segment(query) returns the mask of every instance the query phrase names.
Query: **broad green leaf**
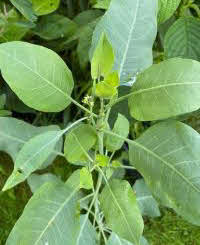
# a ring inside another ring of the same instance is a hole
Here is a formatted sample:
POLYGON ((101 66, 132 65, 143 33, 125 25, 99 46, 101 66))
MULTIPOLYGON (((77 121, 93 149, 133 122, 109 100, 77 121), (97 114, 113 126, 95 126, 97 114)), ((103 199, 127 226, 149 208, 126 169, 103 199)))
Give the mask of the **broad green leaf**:
MULTIPOLYGON (((131 243, 125 240, 120 238, 118 235, 113 232, 109 238, 107 243, 105 244, 108 245, 133 245, 133 243, 131 243)), ((143 236, 140 241, 140 245, 148 245, 148 242, 147 241, 143 236)))
MULTIPOLYGON (((119 114, 118 113, 118 117, 114 125, 114 128, 111 130, 115 133, 120 135, 125 138, 128 136, 129 132, 129 122, 123 115, 119 114)), ((119 150, 122 146, 124 142, 124 141, 114 136, 112 136, 108 135, 107 137, 106 135, 106 140, 105 144, 107 149, 112 152, 119 150)))
POLYGON ((136 197, 131 187, 127 181, 117 180, 113 180, 109 183, 107 185, 103 190, 100 196, 100 204, 105 216, 107 226, 111 229, 118 235, 124 239, 125 239, 137 245, 141 244, 139 243, 143 230, 143 221, 139 209, 137 205, 136 197))
POLYGON ((34 11, 38 16, 43 15, 49 14, 53 12, 59 7, 60 1, 60 0, 31 0, 32 2, 34 11))
POLYGON ((73 129, 66 135, 64 149, 64 153, 67 160, 71 163, 83 165, 81 164, 88 162, 87 156, 87 152, 95 145, 97 138, 96 132, 92 126, 86 124, 82 124, 73 129))
POLYGON ((107 39, 107 38, 104 33, 101 36, 97 46, 94 52, 91 62, 91 75, 93 79, 96 79, 102 77, 100 76, 106 77, 112 70, 112 69, 114 62, 114 55, 112 47, 107 39))
POLYGON ((91 51, 91 56, 97 46, 97 44, 103 32, 105 32, 106 36, 112 47, 115 52, 115 61, 114 70, 119 71, 120 80, 125 81, 129 79, 133 76, 138 72, 146 68, 152 64, 152 49, 153 43, 155 39, 157 31, 157 23, 156 16, 157 6, 157 1, 153 0, 134 0, 127 0, 125 5, 122 0, 112 0, 110 6, 108 10, 97 25, 94 33, 91 51))
MULTIPOLYGON (((59 126, 52 126, 36 127, 32 125, 17 119, 13 118, 0 118, 0 151, 4 151, 12 157, 13 161, 15 161, 18 153, 22 148, 26 142, 27 142, 32 138, 37 135, 44 133, 48 131, 55 131, 59 130, 59 126)), ((56 155, 55 153, 52 153, 48 160, 46 161, 45 166, 46 166, 54 160, 56 155)), ((59 153, 61 151, 62 145, 62 139, 60 139, 60 140, 56 146, 55 151, 56 149, 59 153)))
POLYGON ((80 27, 85 26, 94 21, 99 17, 102 16, 103 12, 100 10, 93 10, 89 9, 91 10, 87 10, 80 13, 72 20, 80 27))
POLYGON ((57 177, 57 176, 50 173, 48 173, 40 175, 36 174, 31 174, 27 179, 27 181, 32 192, 33 193, 34 193, 44 184, 48 182, 57 184, 61 184, 63 183, 60 178, 57 177))
POLYGON ((61 137, 63 133, 64 132, 60 130, 58 131, 50 131, 36 136, 32 138, 26 143, 24 145, 18 154, 14 165, 14 169, 11 175, 6 182, 3 188, 3 192, 11 188, 25 180, 26 180, 31 173, 40 168, 45 161, 49 156, 54 149, 56 144, 59 140, 61 137))
POLYGON ((64 62, 55 52, 44 47, 24 42, 19 42, 13 42, 5 43, 0 45, 0 67, 3 77, 10 87, 25 104, 37 110, 47 112, 58 112, 64 110, 70 103, 70 97, 73 87, 73 80, 72 75, 66 64, 64 62))
POLYGON ((80 188, 88 189, 88 190, 93 188, 93 181, 91 172, 87 169, 89 168, 83 167, 80 171, 80 188))
POLYGON ((76 24, 72 21, 66 17, 61 15, 56 14, 52 14, 52 15, 43 16, 40 21, 37 25, 35 29, 33 31, 34 33, 44 39, 49 40, 53 40, 55 39, 67 37, 71 35, 76 29, 76 24))
POLYGON ((98 0, 96 4, 93 6, 96 8, 104 9, 108 9, 110 4, 111 0, 98 0))
POLYGON ((77 189, 73 189, 66 185, 58 185, 54 183, 45 183, 40 189, 35 192, 33 196, 29 201, 22 215, 17 222, 7 240, 6 245, 17 245, 21 244, 26 245, 69 245, 76 244, 77 237, 79 233, 80 225, 80 217, 78 207, 78 202, 80 195, 77 189))
POLYGON ((172 16, 178 7, 181 1, 182 0, 158 0, 159 11, 158 12, 158 22, 159 24, 164 22, 172 16))
POLYGON ((196 18, 192 17, 182 17, 177 20, 169 29, 166 34, 164 40, 164 47, 165 57, 167 58, 171 58, 178 57, 194 59, 195 60, 200 61, 200 52, 198 47, 198 43, 200 39, 200 20, 196 18))
POLYGON ((97 241, 97 234, 94 227, 92 225, 90 221, 87 216, 88 215, 81 215, 80 220, 80 232, 77 241, 76 245, 96 245, 97 241))
POLYGON ((139 75, 136 82, 133 85, 132 90, 132 94, 129 98, 129 106, 131 115, 138 120, 143 121, 147 121, 158 120, 175 116, 182 114, 191 112, 199 109, 200 105, 200 81, 199 83, 200 75, 200 63, 193 60, 177 58, 173 58, 152 66, 139 75))
POLYGON ((134 185, 133 189, 136 193, 136 197, 138 204, 138 205, 143 216, 157 217, 160 216, 160 211, 158 205, 156 201, 153 197, 150 191, 146 185, 143 179, 138 179, 134 185))
POLYGON ((200 211, 199 207, 200 199, 200 159, 199 150, 200 138, 198 133, 190 127, 182 123, 174 121, 167 121, 155 125, 146 131, 141 137, 129 144, 129 160, 143 176, 147 185, 158 200, 164 205, 174 209, 177 213, 193 224, 200 225, 200 211))
POLYGON ((32 22, 36 21, 37 20, 37 16, 35 14, 33 10, 31 1, 27 0, 10 0, 10 1, 19 11, 20 12, 21 12, 23 16, 32 22))

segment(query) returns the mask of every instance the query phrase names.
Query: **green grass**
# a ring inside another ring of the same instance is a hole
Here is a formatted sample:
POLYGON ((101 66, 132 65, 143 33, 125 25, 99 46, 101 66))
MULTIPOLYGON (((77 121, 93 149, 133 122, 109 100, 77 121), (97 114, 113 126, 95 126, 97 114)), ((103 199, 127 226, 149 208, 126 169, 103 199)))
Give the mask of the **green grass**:
MULTIPOLYGON (((145 231, 144 235, 152 245, 200 245, 200 228, 192 225, 188 223, 181 218, 176 215, 170 210, 166 209, 162 209, 162 216, 158 218, 145 220, 145 231)), ((17 220, 20 216, 27 202, 31 195, 31 193, 27 185, 24 183, 11 190, 4 193, 0 192, 0 245, 5 245, 6 240, 12 228, 17 220)), ((0 190, 5 182, 5 181, 12 170, 12 163, 10 159, 5 155, 0 154, 0 190)), ((62 179, 66 179, 72 170, 70 166, 63 162, 59 159, 52 167, 51 171, 62 177, 62 179), (63 168, 63 164, 65 164, 65 168, 63 168)))
POLYGON ((182 219, 182 218, 178 216, 171 210, 166 209, 162 209, 162 216, 158 218, 147 220, 145 223, 145 236, 148 240, 150 244, 155 245, 200 245, 200 227, 195 226, 190 224, 182 219))

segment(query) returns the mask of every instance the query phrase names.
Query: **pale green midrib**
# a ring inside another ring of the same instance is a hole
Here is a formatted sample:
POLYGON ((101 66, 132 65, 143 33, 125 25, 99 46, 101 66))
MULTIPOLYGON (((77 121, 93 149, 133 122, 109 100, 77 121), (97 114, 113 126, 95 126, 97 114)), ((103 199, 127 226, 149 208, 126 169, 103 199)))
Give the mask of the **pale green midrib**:
MULTIPOLYGON (((139 94, 154 91, 152 90, 157 90, 157 89, 170 87, 177 86, 183 86, 192 85, 194 84, 200 86, 200 82, 188 82, 184 83, 177 83, 165 84, 149 88, 143 89, 139 89, 139 90, 134 92, 134 91, 127 95, 132 96, 139 94)), ((133 87, 134 89, 134 84, 133 87)))
POLYGON ((136 198, 138 201, 144 200, 147 199, 153 199, 151 195, 148 195, 144 196, 136 198))
POLYGON ((132 22, 130 23, 132 24, 128 37, 127 45, 126 45, 122 61, 120 67, 119 74, 121 75, 123 68, 125 64, 126 59, 129 47, 130 42, 132 37, 132 33, 134 29, 136 21, 137 13, 138 15, 139 4, 139 0, 137 0, 136 10, 132 12, 136 14, 135 15, 132 22))
POLYGON ((161 157, 156 154, 145 147, 143 146, 139 143, 135 141, 130 140, 126 138, 122 137, 121 136, 110 131, 104 130, 105 133, 115 136, 122 139, 128 143, 135 145, 140 148, 141 148, 145 151, 149 153, 149 154, 154 156, 154 157, 158 159, 162 162, 169 168, 171 169, 178 175, 193 188, 196 192, 200 193, 200 190, 194 186, 192 182, 191 182, 181 173, 169 163, 161 158, 161 157))
POLYGON ((156 158, 162 162, 169 168, 172 170, 178 175, 193 188, 196 192, 200 193, 200 190, 191 182, 181 173, 174 167, 170 164, 170 161, 169 163, 163 159, 155 153, 143 146, 137 142, 136 141, 126 140, 128 143, 134 144, 140 148, 141 148, 145 151, 149 153, 149 154, 154 156, 156 158))
POLYGON ((113 193, 111 188, 108 182, 107 181, 107 185, 110 191, 111 195, 112 195, 114 200, 117 205, 118 208, 122 214, 122 216, 123 216, 128 228, 129 232, 131 235, 131 236, 136 243, 137 241, 137 240, 132 232, 132 230, 130 226, 129 227, 129 222, 127 221, 126 216, 118 203, 117 199, 115 197, 114 193, 113 193))
POLYGON ((74 195, 79 189, 79 187, 77 187, 67 198, 63 203, 60 208, 59 208, 55 214, 50 220, 48 223, 48 224, 42 232, 40 236, 38 238, 34 244, 35 245, 37 245, 40 241, 45 233, 52 223, 62 210, 65 206, 71 199, 74 195))
POLYGON ((68 99, 71 98, 66 92, 66 94, 60 89, 52 83, 49 80, 42 76, 38 73, 36 72, 21 61, 17 59, 12 56, 1 50, 0 49, 0 53, 2 53, 15 61, 20 64, 23 65, 23 66, 34 74, 38 76, 39 78, 43 80, 56 90, 62 94, 62 95, 68 99))

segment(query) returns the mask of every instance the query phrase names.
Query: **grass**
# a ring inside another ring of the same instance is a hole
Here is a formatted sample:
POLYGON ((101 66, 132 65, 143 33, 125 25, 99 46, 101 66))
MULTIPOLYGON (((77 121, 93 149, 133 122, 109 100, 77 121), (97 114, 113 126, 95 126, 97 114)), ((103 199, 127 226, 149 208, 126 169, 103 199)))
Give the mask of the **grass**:
MULTIPOLYGON (((200 245, 200 228, 192 225, 183 220, 182 218, 175 215, 173 211, 166 209, 161 209, 162 216, 158 218, 154 219, 145 219, 145 230, 144 234, 147 239, 151 245, 200 245)), ((6 240, 12 228, 17 220, 20 216, 27 202, 31 195, 29 188, 25 183, 19 185, 15 188, 11 190, 4 193, 0 192, 0 245, 5 245, 6 240)), ((5 182, 5 181, 12 170, 12 163, 10 159, 5 155, 0 154, 0 190, 5 182)), ((71 168, 67 167, 66 164, 59 160, 59 161, 53 165, 55 166, 50 170, 59 175, 63 178, 61 179, 66 179, 71 172, 71 168), (65 168, 63 168, 63 164, 65 164, 65 168)))
POLYGON ((144 234, 150 244, 155 245, 200 245, 200 227, 195 226, 185 221, 180 217, 175 214, 172 210, 166 209, 162 209, 162 216, 158 218, 152 219, 147 220, 145 223, 145 230, 144 234))

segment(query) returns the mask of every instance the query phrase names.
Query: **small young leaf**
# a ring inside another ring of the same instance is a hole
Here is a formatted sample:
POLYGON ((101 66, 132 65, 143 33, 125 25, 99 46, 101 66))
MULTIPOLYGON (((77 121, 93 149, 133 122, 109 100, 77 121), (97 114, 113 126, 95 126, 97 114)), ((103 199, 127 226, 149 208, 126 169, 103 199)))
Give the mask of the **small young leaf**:
POLYGON ((123 181, 114 179, 104 188, 100 196, 100 204, 104 213, 107 225, 111 229, 118 235, 124 239, 128 240, 136 245, 139 245, 141 237, 143 230, 143 221, 136 201, 136 197, 130 185, 127 181, 123 181))
MULTIPOLYGON (((128 136, 129 130, 129 122, 123 115, 119 114, 118 113, 118 117, 114 125, 113 132, 120 135, 125 138, 128 136)), ((110 135, 106 137, 105 145, 106 145, 107 150, 113 152, 120 149, 122 146, 124 142, 124 141, 114 136, 110 136, 110 135)))
POLYGON ((49 14, 53 12, 59 7, 60 1, 60 0, 32 0, 33 7, 34 11, 38 16, 43 15, 49 14))
POLYGON ((83 167, 80 171, 80 188, 88 189, 88 190, 93 188, 93 182, 92 175, 89 170, 85 167, 83 167))
POLYGON ((70 131, 66 136, 64 148, 64 153, 67 160, 71 163, 75 164, 79 164, 81 165, 87 162, 88 162, 87 153, 91 148, 95 145, 97 138, 96 132, 92 126, 85 124, 81 124, 75 128, 70 131))
POLYGON ((109 164, 109 157, 104 155, 97 154, 96 157, 96 162, 99 166, 103 167, 107 167, 109 164))
POLYGON ((200 63, 193 60, 177 58, 173 58, 154 65, 149 68, 140 74, 139 75, 136 82, 133 85, 132 90, 132 94, 129 98, 129 102, 130 114, 136 119, 141 121, 145 121, 158 120, 176 116, 194 111, 200 108, 200 63))
POLYGON ((106 77, 112 70, 112 69, 114 62, 114 55, 112 47, 106 37, 104 33, 103 33, 95 50, 92 58, 91 65, 91 74, 93 79, 101 78, 99 77, 101 76, 106 77))
POLYGON ((64 110, 70 103, 70 97, 73 87, 73 80, 72 75, 66 64, 64 62, 56 53, 51 50, 44 47, 24 42, 15 41, 6 43, 0 44, 0 67, 3 77, 10 87, 25 104, 37 110, 47 112, 58 112, 64 110), (15 69, 12 69, 14 65, 15 69))
POLYGON ((41 166, 51 153, 62 135, 62 131, 61 130, 59 131, 50 131, 36 136, 28 141, 23 147, 17 156, 15 163, 14 169, 11 175, 6 182, 3 188, 3 192, 13 187, 26 179, 33 171, 37 170, 41 166))
POLYGON ((96 89, 95 92, 96 96, 100 97, 101 98, 108 99, 112 97, 117 94, 117 88, 115 87, 113 87, 108 84, 104 81, 101 82, 96 85, 96 89))
POLYGON ((152 195, 145 183, 143 179, 140 179, 136 181, 133 188, 136 193, 136 198, 141 212, 143 216, 157 217, 160 216, 160 211, 158 205, 158 204, 152 195))
POLYGON ((99 82, 96 86, 96 90, 95 92, 96 96, 100 97, 101 98, 108 99, 116 95, 118 91, 117 92, 117 88, 119 85, 119 78, 117 72, 114 72, 107 74, 104 80, 105 81, 99 82))

